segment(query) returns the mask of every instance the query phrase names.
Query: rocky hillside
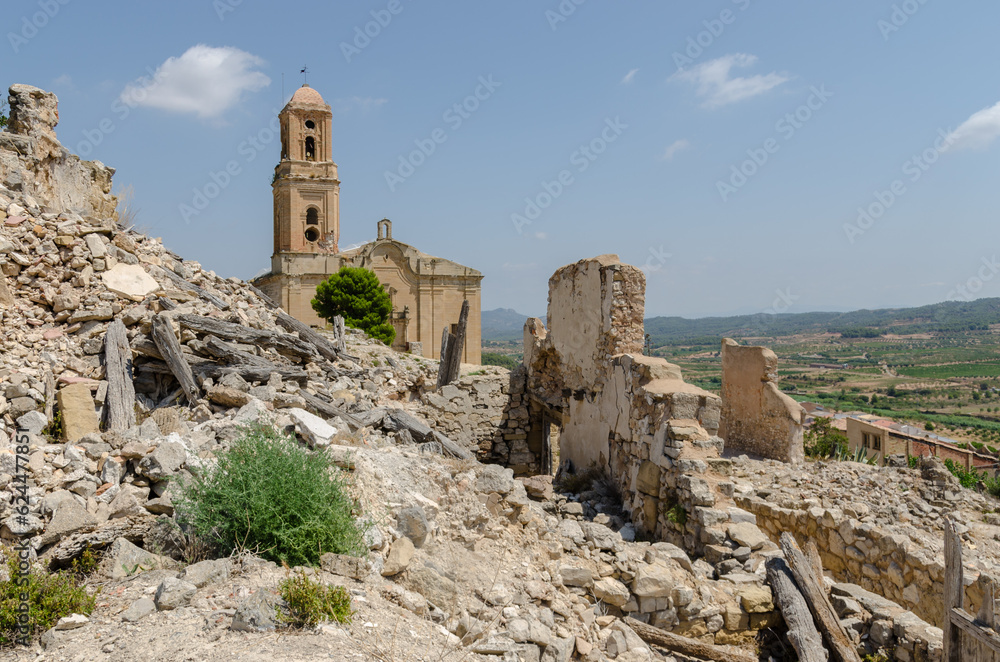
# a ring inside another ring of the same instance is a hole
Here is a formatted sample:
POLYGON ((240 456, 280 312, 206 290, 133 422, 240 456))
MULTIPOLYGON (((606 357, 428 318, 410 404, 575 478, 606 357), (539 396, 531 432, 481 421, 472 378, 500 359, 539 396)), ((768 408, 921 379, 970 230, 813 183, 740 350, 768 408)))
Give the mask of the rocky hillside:
POLYGON ((615 490, 596 475, 577 476, 557 491, 548 475, 514 479, 511 469, 481 463, 509 422, 511 375, 501 368, 467 367, 458 382, 436 390, 437 362, 397 353, 354 332, 339 338, 300 327, 242 280, 223 278, 169 251, 156 240, 119 227, 110 193, 111 169, 70 156, 55 138, 56 99, 34 87, 11 87, 11 133, 0 133, 0 434, 0 539, 28 538, 34 563, 48 569, 63 568, 90 546, 104 557, 87 584, 99 601, 90 617, 72 616, 42 635, 37 647, 3 652, 14 660, 273 660, 321 658, 339 660, 639 661, 679 659, 651 641, 649 631, 664 632, 728 660, 795 659, 766 571, 769 561, 783 557, 776 539, 790 529, 807 538, 825 530, 820 547, 838 614, 859 652, 892 651, 897 660, 940 660, 941 632, 914 614, 923 595, 930 594, 933 576, 942 514, 960 513, 966 541, 993 555, 998 527, 979 523, 988 501, 958 488, 939 467, 860 469, 823 465, 818 472, 738 456, 719 463, 711 479, 730 499, 721 506, 669 513, 680 532, 687 517, 731 522, 701 559, 670 543, 637 540, 615 490), (277 584, 292 571, 248 554, 185 564, 184 542, 173 528, 176 479, 209 469, 251 421, 290 431, 304 447, 326 450, 350 475, 350 487, 368 527, 366 558, 325 555, 321 568, 301 569, 319 581, 348 587, 355 615, 350 625, 324 624, 302 633, 276 628, 277 584), (28 429, 28 516, 15 516, 15 428, 28 429), (895 545, 886 551, 871 542, 877 528, 895 545))

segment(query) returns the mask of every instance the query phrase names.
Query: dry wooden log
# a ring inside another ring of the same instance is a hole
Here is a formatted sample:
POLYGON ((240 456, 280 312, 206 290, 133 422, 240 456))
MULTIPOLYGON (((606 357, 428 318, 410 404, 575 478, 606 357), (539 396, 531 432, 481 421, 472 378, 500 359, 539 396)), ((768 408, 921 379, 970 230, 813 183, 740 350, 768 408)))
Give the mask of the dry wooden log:
POLYGON ((100 550, 114 542, 117 538, 122 537, 135 544, 141 544, 144 538, 150 531, 157 518, 152 515, 136 515, 128 517, 110 520, 99 525, 76 532, 64 538, 41 556, 50 569, 54 570, 67 567, 89 547, 95 550, 100 550))
POLYGON ((295 381, 303 384, 307 382, 309 377, 308 373, 304 370, 296 368, 280 368, 276 366, 240 365, 231 366, 205 365, 195 369, 199 376, 209 377, 216 381, 227 374, 234 373, 240 375, 246 382, 267 382, 272 374, 278 374, 284 381, 295 381))
POLYGON ((268 309, 278 309, 280 306, 272 299, 262 291, 250 283, 246 283, 246 285, 250 291, 254 293, 265 305, 268 309))
POLYGON ((298 394, 305 399, 308 408, 312 409, 318 414, 330 418, 339 417, 347 423, 352 430, 357 430, 363 427, 357 418, 353 415, 323 400, 317 396, 313 395, 302 390, 298 394))
POLYGON ((105 407, 107 429, 111 431, 124 431, 135 425, 135 392, 133 382, 133 369, 132 355, 125 326, 119 318, 109 325, 105 335, 104 355, 108 386, 105 407))
POLYGON ((230 307, 228 303, 198 286, 182 278, 169 269, 160 267, 154 267, 166 278, 182 289, 196 293, 200 297, 211 303, 221 310, 226 310, 230 307))
POLYGON ((312 344, 324 358, 330 361, 336 361, 340 359, 349 359, 357 362, 360 358, 349 355, 342 351, 334 344, 329 341, 320 334, 303 323, 291 317, 285 313, 279 311, 276 320, 277 324, 290 331, 297 332, 300 338, 312 344))
POLYGON ((432 439, 440 443, 445 454, 460 459, 473 459, 473 454, 438 431, 432 431, 432 439))
POLYGON ((152 330, 153 339, 171 372, 179 382, 189 403, 193 405, 200 398, 200 389, 195 381, 191 367, 184 356, 169 319, 163 312, 153 317, 152 330))
POLYGON ((453 337, 446 326, 444 327, 441 342, 439 356, 439 367, 436 387, 439 389, 447 383, 448 368, 449 346, 453 342, 453 337))
POLYGON ((819 555, 818 548, 814 540, 808 539, 804 547, 803 552, 810 562, 818 582, 825 592, 825 586, 823 581, 824 575, 822 561, 819 555))
POLYGON ((44 412, 48 421, 53 419, 56 396, 55 378, 50 368, 45 371, 44 384, 45 407, 44 412))
POLYGON ((312 343, 289 334, 279 334, 269 331, 256 329, 214 318, 188 314, 177 316, 178 322, 183 326, 199 333, 212 335, 229 340, 273 348, 281 354, 297 360, 313 361, 319 359, 319 353, 312 343))
POLYGON ((332 324, 334 336, 334 345, 340 353, 346 352, 346 334, 345 321, 342 316, 335 316, 332 324))
POLYGON ((456 333, 454 335, 453 341, 449 343, 448 354, 448 369, 446 383, 452 383, 458 379, 466 340, 468 318, 470 305, 468 300, 464 300, 462 306, 456 333))
POLYGON ((840 662, 862 662, 853 644, 840 624, 839 619, 828 598, 820 580, 816 577, 812 563, 801 550, 791 534, 786 532, 781 535, 780 542, 783 553, 795 579, 797 585, 808 605, 829 649, 833 652, 834 658, 840 662))
POLYGON ((788 627, 787 638, 798 655, 800 662, 828 662, 828 653, 822 644, 822 638, 813 621, 812 615, 804 598, 795 583, 791 571, 784 560, 780 558, 772 558, 766 562, 767 577, 777 604, 788 627))
POLYGON ((414 436, 417 441, 430 441, 433 431, 430 427, 402 409, 394 408, 387 410, 382 423, 384 429, 392 431, 406 429, 414 436))
POLYGON ((157 298, 157 301, 162 309, 168 311, 176 309, 178 307, 176 303, 168 298, 162 296, 157 298))
POLYGON ((675 634, 643 623, 629 616, 624 621, 642 640, 650 644, 690 657, 694 657, 717 662, 757 662, 757 656, 732 647, 706 644, 697 640, 675 634))
POLYGON ((156 345, 149 337, 138 333, 133 339, 131 343, 131 349, 138 354, 163 361, 163 357, 156 345))
POLYGON ((953 610, 964 610, 964 590, 962 556, 962 545, 953 519, 946 517, 944 525, 945 531, 944 551, 945 563, 944 607, 943 634, 943 662, 961 662, 962 656, 961 638, 962 632, 954 621, 953 610))
POLYGON ((278 369, 276 365, 264 358, 241 350, 212 336, 207 336, 204 342, 198 345, 197 349, 220 360, 226 365, 239 366, 248 366, 271 367, 278 369))

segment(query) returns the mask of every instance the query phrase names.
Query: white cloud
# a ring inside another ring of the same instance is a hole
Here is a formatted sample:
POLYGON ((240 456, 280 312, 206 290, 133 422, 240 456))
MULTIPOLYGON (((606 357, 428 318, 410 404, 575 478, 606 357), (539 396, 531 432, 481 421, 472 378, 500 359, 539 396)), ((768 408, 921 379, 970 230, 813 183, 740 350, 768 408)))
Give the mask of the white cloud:
POLYGON ((197 44, 179 57, 168 58, 156 71, 151 79, 143 77, 126 86, 120 97, 123 102, 131 106, 145 106, 178 113, 193 113, 203 118, 217 118, 240 102, 245 93, 258 91, 270 84, 270 78, 255 69, 264 64, 261 58, 232 47, 212 47, 197 44))
POLYGON ((757 60, 756 56, 738 53, 724 56, 698 65, 689 70, 679 72, 672 76, 697 85, 696 94, 704 99, 703 107, 713 109, 741 101, 764 93, 790 80, 789 76, 775 72, 764 75, 756 75, 748 77, 731 77, 732 68, 746 68, 754 65, 757 60))
POLYGON ((68 74, 63 74, 53 80, 53 85, 58 86, 73 87, 73 82, 72 77, 68 74))
POLYGON ((631 83, 634 79, 639 70, 638 68, 629 71, 624 77, 621 82, 623 84, 627 84, 631 83))
POLYGON ((671 160, 678 153, 690 147, 690 142, 685 139, 679 139, 667 147, 662 157, 663 160, 671 160))
POLYGON ((388 102, 388 99, 383 98, 365 97, 361 97, 355 96, 355 97, 335 99, 331 105, 339 113, 347 113, 353 110, 358 110, 363 113, 376 109, 388 102))
POLYGON ((1000 136, 1000 103, 982 110, 974 114, 954 131, 947 138, 949 146, 945 149, 981 149, 987 147, 1000 136))
POLYGON ((543 232, 536 232, 534 235, 535 238, 543 241, 547 239, 547 233, 543 232))

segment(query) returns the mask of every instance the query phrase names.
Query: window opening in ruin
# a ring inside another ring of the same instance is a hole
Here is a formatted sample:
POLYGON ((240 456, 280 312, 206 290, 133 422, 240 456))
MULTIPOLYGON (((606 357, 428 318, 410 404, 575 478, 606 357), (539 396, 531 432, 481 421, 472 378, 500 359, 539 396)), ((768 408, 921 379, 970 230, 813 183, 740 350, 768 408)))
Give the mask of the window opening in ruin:
POLYGON ((310 242, 316 242, 319 238, 319 231, 315 228, 310 228, 306 230, 305 235, 306 240, 310 242))
POLYGON ((317 209, 313 208, 307 209, 307 217, 306 221, 307 225, 318 225, 319 222, 317 209))
POLYGON ((312 161, 315 160, 315 140, 312 136, 306 137, 305 146, 305 154, 306 160, 312 161))
POLYGON ((310 129, 314 129, 315 127, 315 123, 311 120, 307 120, 305 123, 306 128, 310 129))

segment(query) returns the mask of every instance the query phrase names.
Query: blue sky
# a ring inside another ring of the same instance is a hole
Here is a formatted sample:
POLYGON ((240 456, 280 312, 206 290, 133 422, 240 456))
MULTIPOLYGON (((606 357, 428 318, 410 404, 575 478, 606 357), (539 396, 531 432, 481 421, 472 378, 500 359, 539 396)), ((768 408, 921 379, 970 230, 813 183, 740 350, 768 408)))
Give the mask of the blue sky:
POLYGON ((1000 6, 996 2, 721 0, 700 3, 576 0, 511 0, 493 3, 397 0, 274 3, 246 0, 87 3, 82 0, 10 0, 0 66, 6 85, 26 82, 59 94, 61 141, 73 151, 117 168, 116 187, 133 186, 140 224, 175 251, 225 276, 251 277, 268 265, 272 246, 270 178, 280 150, 269 129, 284 99, 302 84, 301 67, 334 110, 334 155, 341 178, 341 247, 374 239, 379 218, 394 220, 394 238, 483 271, 483 308, 510 307, 529 314, 544 313, 548 278, 559 266, 610 251, 647 270, 647 314, 688 316, 889 307, 1000 295, 997 254, 1000 158, 1000 6))

